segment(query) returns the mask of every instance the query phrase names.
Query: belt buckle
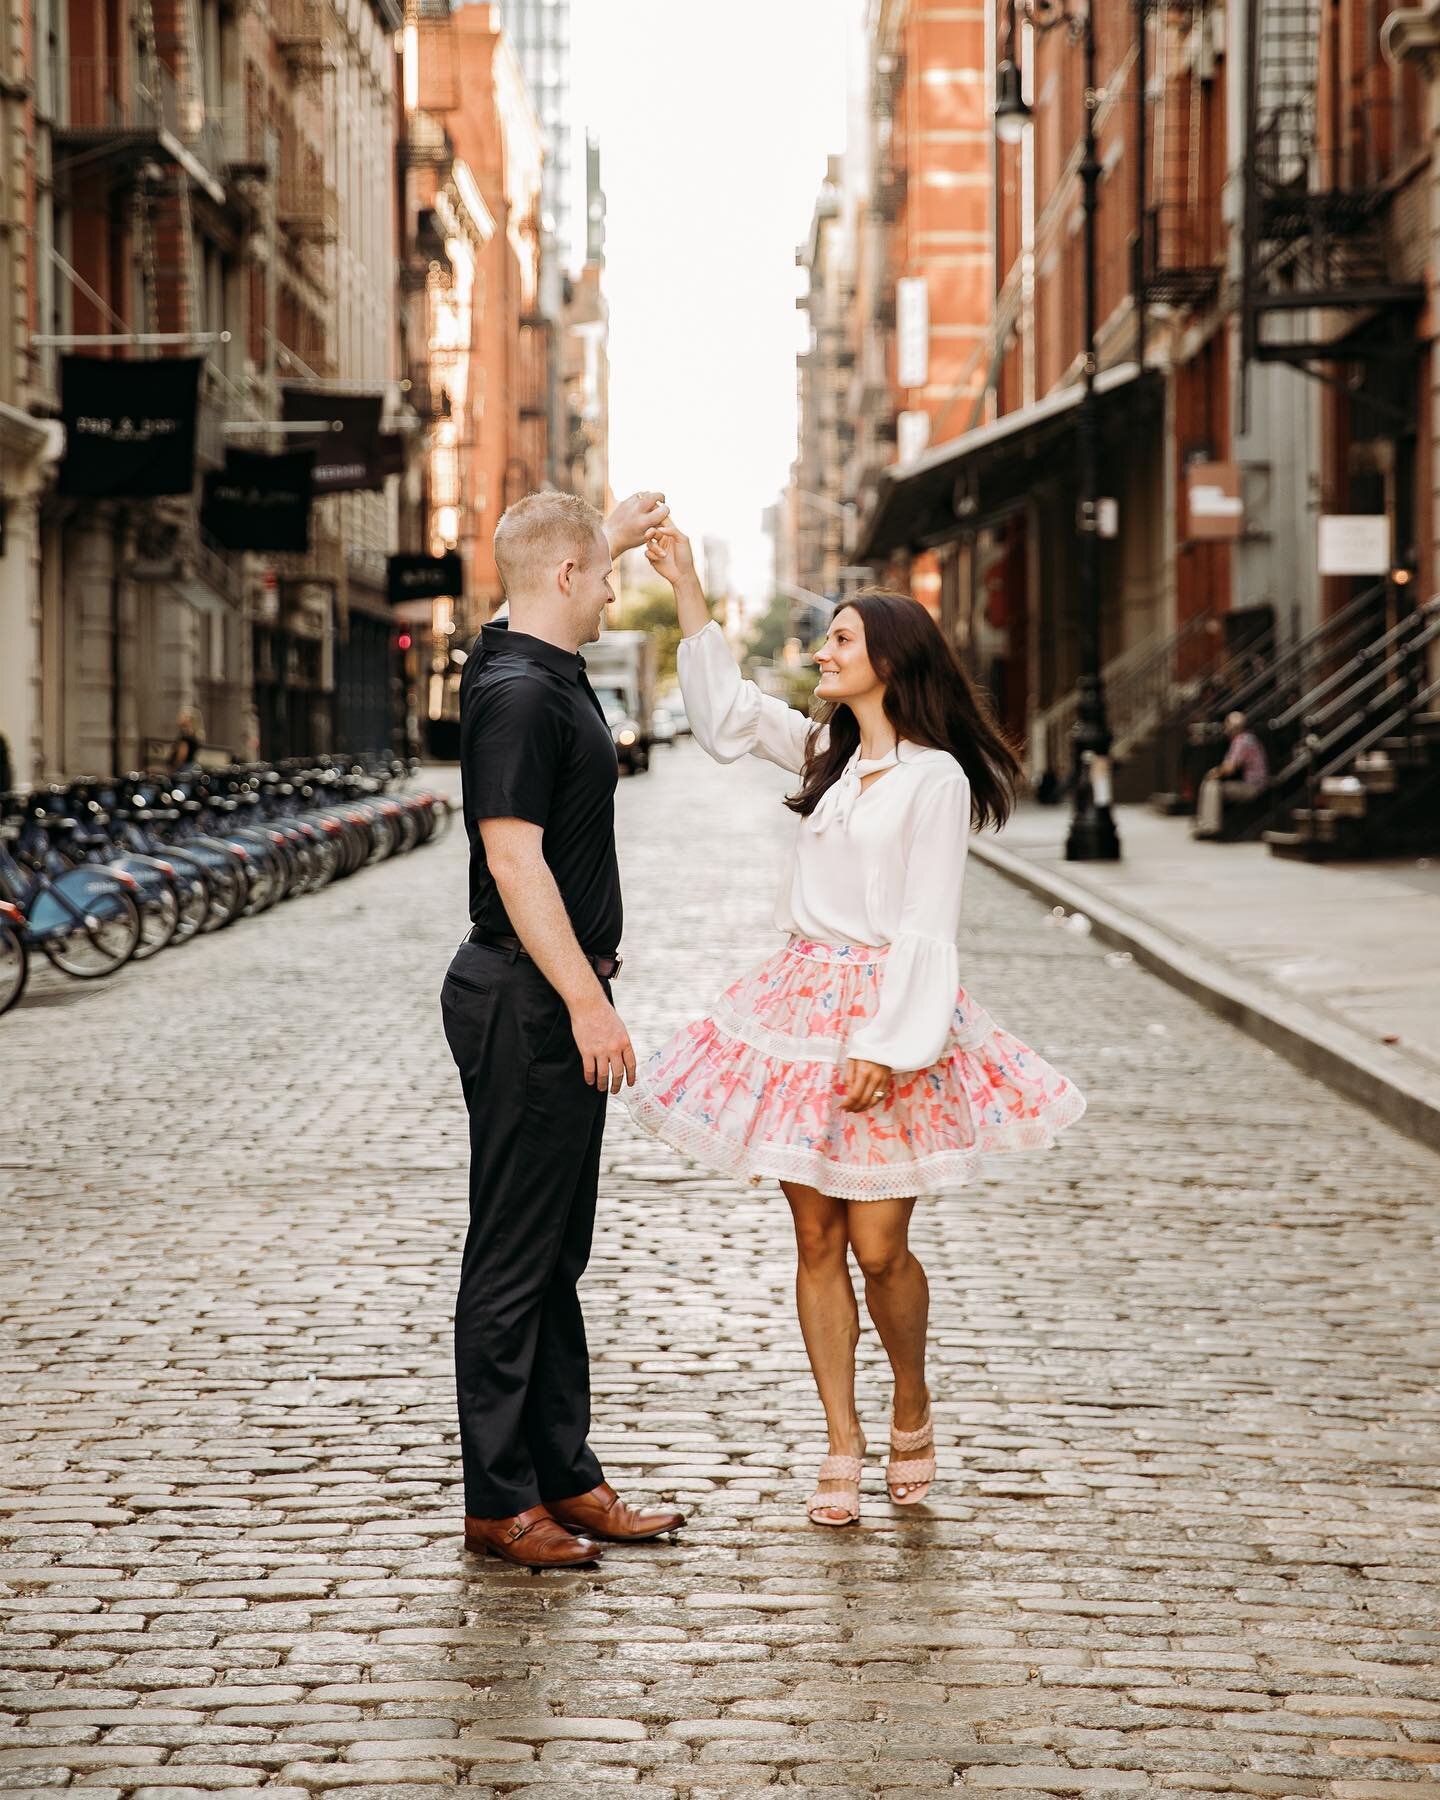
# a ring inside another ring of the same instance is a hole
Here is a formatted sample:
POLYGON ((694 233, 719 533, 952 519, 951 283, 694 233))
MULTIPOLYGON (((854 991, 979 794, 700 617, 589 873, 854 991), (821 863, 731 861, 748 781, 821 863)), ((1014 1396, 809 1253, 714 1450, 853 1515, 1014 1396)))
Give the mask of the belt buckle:
POLYGON ((613 965, 606 979, 612 980, 617 978, 623 966, 624 958, 618 955, 612 958, 599 959, 603 961, 607 960, 613 965))

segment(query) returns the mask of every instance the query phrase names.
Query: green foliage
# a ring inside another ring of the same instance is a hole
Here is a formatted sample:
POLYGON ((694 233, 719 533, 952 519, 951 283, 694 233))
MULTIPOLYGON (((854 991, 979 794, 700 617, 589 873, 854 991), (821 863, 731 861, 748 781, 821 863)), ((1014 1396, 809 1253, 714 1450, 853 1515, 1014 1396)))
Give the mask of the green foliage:
POLYGON ((638 595, 622 604, 615 624, 618 629, 646 631, 657 644, 657 687, 662 692, 675 681, 677 651, 681 633, 677 622, 674 596, 669 587, 656 585, 643 588, 638 595))
POLYGON ((772 662, 778 658, 791 634, 791 604, 788 598, 777 594, 772 600, 766 612, 756 621, 747 644, 748 659, 772 662))
POLYGON ((794 669, 785 671, 787 698, 791 706, 808 715, 820 674, 813 664, 806 664, 794 669))

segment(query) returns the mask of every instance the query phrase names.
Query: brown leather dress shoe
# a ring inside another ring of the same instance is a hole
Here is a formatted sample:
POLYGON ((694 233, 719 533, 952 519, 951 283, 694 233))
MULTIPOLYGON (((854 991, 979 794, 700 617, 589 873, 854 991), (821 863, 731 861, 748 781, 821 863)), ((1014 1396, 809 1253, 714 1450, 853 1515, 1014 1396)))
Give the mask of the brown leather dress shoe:
POLYGON ((582 1531, 589 1537, 617 1542, 636 1542, 649 1540, 682 1527, 686 1523, 684 1513, 668 1508, 636 1508, 624 1502, 610 1485, 603 1482, 589 1492, 563 1500, 544 1502, 548 1512, 563 1525, 582 1531))
POLYGON ((496 1556, 517 1565, 535 1569, 576 1567, 599 1560, 604 1548, 588 1536, 575 1536, 556 1522, 545 1506, 535 1506, 511 1517, 494 1519, 465 1516, 464 1537, 466 1549, 496 1556))

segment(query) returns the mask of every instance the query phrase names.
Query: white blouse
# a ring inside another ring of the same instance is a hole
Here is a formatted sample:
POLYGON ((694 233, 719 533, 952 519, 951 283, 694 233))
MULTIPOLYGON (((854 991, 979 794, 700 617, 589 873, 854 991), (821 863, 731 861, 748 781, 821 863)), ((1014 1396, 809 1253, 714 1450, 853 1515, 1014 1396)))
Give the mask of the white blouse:
MULTIPOLYGON (((970 782, 951 753, 902 741, 896 757, 861 764, 858 751, 812 814, 801 820, 777 898, 774 920, 780 929, 821 942, 892 948, 885 961, 878 1010, 848 1039, 847 1055, 904 1071, 924 1069, 940 1057, 951 1027, 959 983, 958 936, 963 878, 971 819, 970 782), (890 770, 862 789, 859 776, 882 766, 890 770)), ((741 676, 718 624, 713 621, 678 646, 678 677, 695 738, 716 761, 729 763, 749 753, 799 773, 813 722, 741 676)))

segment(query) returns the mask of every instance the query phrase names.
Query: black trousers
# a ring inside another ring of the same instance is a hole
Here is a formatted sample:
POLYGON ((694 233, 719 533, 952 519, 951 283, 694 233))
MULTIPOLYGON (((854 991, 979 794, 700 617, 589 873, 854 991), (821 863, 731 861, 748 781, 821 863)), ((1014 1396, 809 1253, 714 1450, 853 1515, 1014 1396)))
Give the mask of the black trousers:
POLYGON ((588 1350, 577 1285, 589 1259, 607 1097, 586 1083, 563 1001, 531 961, 466 941, 459 948, 442 985, 442 1011, 447 1040, 458 1068, 471 1124, 470 1215, 455 1314, 456 1378, 467 1515, 495 1519, 590 1490, 604 1478, 587 1441, 590 1419, 588 1350))

